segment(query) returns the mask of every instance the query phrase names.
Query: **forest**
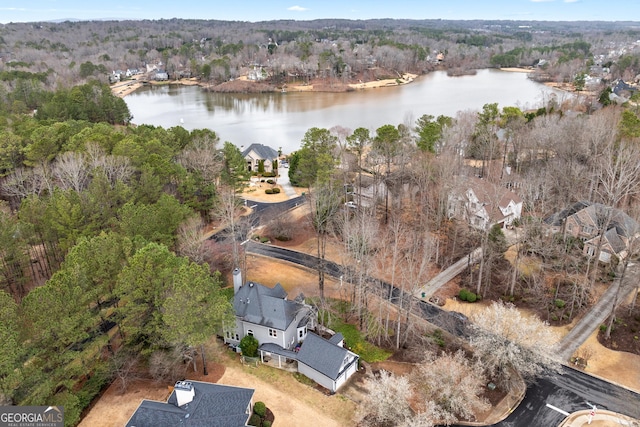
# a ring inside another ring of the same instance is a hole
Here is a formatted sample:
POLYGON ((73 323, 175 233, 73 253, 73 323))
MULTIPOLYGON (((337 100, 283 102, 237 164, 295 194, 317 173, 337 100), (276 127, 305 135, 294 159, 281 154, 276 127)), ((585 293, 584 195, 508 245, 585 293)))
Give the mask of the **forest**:
MULTIPOLYGON (((139 67, 160 61, 172 72, 186 67, 203 79, 223 81, 240 75, 250 63, 269 63, 275 75, 311 71, 340 79, 347 70, 368 69, 373 64, 387 70, 427 72, 435 67, 476 68, 499 65, 532 65, 543 58, 551 64, 543 71, 570 82, 594 60, 618 45, 620 52, 609 59, 610 79, 637 76, 640 55, 631 48, 639 34, 621 24, 584 26, 546 24, 538 30, 525 30, 503 22, 365 21, 242 23, 170 20, 166 21, 7 24, 0 27, 0 266, 0 389, 4 403, 64 405, 67 425, 76 425, 85 406, 114 378, 125 382, 131 370, 142 363, 157 380, 180 377, 187 361, 197 365, 202 346, 232 314, 222 274, 237 264, 242 248, 234 237, 232 251, 205 252, 202 242, 204 227, 214 221, 235 223, 242 209, 236 196, 248 178, 243 157, 234 143, 220 141, 214 130, 133 126, 125 101, 112 95, 105 79, 112 69, 139 67), (432 63, 434 51, 446 54, 446 64, 432 63)), ((464 289, 482 299, 504 301, 535 310, 543 320, 565 324, 589 308, 596 285, 607 287, 638 253, 636 238, 629 243, 628 256, 606 265, 583 253, 583 241, 545 231, 543 219, 585 199, 608 207, 598 230, 601 237, 609 228, 614 207, 639 220, 640 120, 636 94, 621 106, 600 95, 608 87, 604 82, 592 96, 561 104, 553 100, 535 112, 488 104, 480 111, 461 111, 454 117, 422 116, 413 123, 387 124, 376 129, 312 128, 304 135, 300 150, 289 157, 291 181, 308 190, 310 224, 317 236, 317 257, 325 259, 327 245, 342 245, 351 271, 350 314, 370 341, 392 348, 403 347, 416 337, 408 306, 401 307, 405 322, 390 323, 389 311, 368 311, 368 301, 376 290, 363 280, 368 275, 383 275, 409 295, 432 275, 431 266, 446 267, 476 247, 484 248, 480 264, 463 278, 464 289), (515 263, 506 260, 507 245, 500 227, 478 230, 448 215, 447 207, 457 176, 479 176, 515 190, 524 201, 524 213, 516 228, 522 242, 514 248, 515 263), (360 199, 366 181, 381 189, 375 204, 366 208, 360 199), (360 208, 344 211, 348 197, 360 208)), ((293 228, 283 219, 272 224, 272 235, 284 235, 293 228)), ((323 301, 324 272, 318 271, 318 294, 323 301)), ((635 301, 627 310, 636 314, 635 301)))
MULTIPOLYGON (((640 30, 631 22, 588 22, 393 20, 343 20, 236 22, 170 19, 172 20, 16 23, 0 25, 0 81, 16 99, 13 108, 34 109, 33 97, 42 90, 72 87, 96 78, 104 83, 115 71, 131 69, 143 70, 155 66, 165 70, 174 79, 184 75, 195 77, 207 84, 219 84, 246 74, 253 67, 266 69, 272 82, 307 81, 314 78, 336 81, 374 80, 378 78, 394 78, 405 73, 419 74, 442 68, 459 72, 491 67, 544 65, 539 71, 541 81, 573 82, 578 74, 591 72, 592 64, 610 68, 609 82, 621 78, 628 81, 640 72, 637 56, 630 49, 640 37, 640 30)), ((0 100, 9 94, 0 92, 0 100)))

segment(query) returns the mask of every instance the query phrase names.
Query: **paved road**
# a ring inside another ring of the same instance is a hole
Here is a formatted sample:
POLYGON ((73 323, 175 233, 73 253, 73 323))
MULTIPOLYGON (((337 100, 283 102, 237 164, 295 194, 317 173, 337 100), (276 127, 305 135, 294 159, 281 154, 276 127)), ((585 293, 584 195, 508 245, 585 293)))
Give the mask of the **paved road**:
MULTIPOLYGON (((565 366, 557 373, 552 373, 541 377, 528 387, 524 400, 505 420, 494 425, 501 427, 557 427, 566 416, 551 407, 552 406, 568 413, 588 409, 586 401, 600 408, 627 415, 636 418, 640 418, 640 395, 624 388, 565 366)), ((414 308, 414 313, 441 328, 460 336, 467 335, 466 321, 460 318, 453 313, 445 311, 434 305, 414 298, 414 308)), ((285 260, 311 268, 315 268, 318 261, 315 257, 295 251, 251 242, 246 249, 250 252, 285 260)), ((376 283, 392 295, 391 301, 397 303, 403 298, 413 298, 407 295, 402 295, 397 288, 393 288, 386 282, 371 278, 372 282, 376 283)), ((324 261, 325 272, 337 278, 345 272, 341 266, 329 261, 324 261)))
MULTIPOLYGON (((251 228, 266 224, 277 216, 302 204, 306 200, 304 196, 298 196, 285 201, 274 203, 255 202, 241 198, 243 204, 248 207, 252 208, 251 214, 242 218, 241 221, 248 223, 249 227, 238 225, 237 230, 244 230, 245 234, 251 228)), ((206 239, 211 239, 216 241, 220 241, 230 237, 230 233, 229 226, 207 235, 206 239)), ((243 241, 249 236, 243 235, 237 237, 238 241, 243 241)))
MULTIPOLYGON (((594 306, 590 309, 561 341, 558 348, 558 354, 562 360, 568 360, 580 346, 588 339, 590 335, 606 321, 611 310, 619 282, 619 278, 611 285, 594 306)), ((622 290, 618 300, 618 304, 626 299, 630 292, 634 289, 640 275, 640 266, 630 263, 627 269, 625 276, 622 290)))

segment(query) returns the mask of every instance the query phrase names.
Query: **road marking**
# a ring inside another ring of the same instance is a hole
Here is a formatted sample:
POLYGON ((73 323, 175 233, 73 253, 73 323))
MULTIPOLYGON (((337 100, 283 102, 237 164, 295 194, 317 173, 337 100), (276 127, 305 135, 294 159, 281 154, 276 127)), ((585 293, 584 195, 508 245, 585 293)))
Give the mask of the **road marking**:
POLYGON ((554 406, 549 404, 546 404, 547 407, 556 411, 564 415, 564 416, 568 416, 570 415, 569 413, 554 406))

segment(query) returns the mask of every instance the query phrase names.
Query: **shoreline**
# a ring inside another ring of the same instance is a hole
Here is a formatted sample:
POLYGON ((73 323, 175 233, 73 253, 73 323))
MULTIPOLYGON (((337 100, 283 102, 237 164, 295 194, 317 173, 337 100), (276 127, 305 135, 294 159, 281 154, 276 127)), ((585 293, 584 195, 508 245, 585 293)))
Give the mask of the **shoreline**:
MULTIPOLYGON (((275 88, 270 92, 344 92, 360 90, 374 89, 386 87, 395 87, 411 83, 421 75, 410 73, 404 73, 402 76, 395 79, 386 79, 355 83, 330 85, 324 84, 297 84, 289 85, 285 84, 281 89, 275 88)), ((204 90, 208 90, 219 85, 214 86, 202 83, 196 78, 188 78, 176 80, 161 81, 145 80, 142 75, 135 76, 130 80, 116 83, 110 86, 113 94, 121 99, 146 85, 166 85, 199 86, 204 90)), ((567 83, 545 82, 540 82, 546 86, 570 93, 576 93, 572 85, 567 83)), ((500 71, 524 73, 532 73, 534 69, 513 67, 506 67, 504 68, 499 68, 500 71)), ((241 82, 245 85, 255 83, 248 80, 246 75, 237 78, 236 81, 241 82)), ((250 91, 242 90, 235 91, 230 90, 225 93, 251 93, 250 91)), ((221 84, 233 83, 233 81, 221 84)), ((584 92, 580 94, 589 94, 584 92)))
MULTIPOLYGON (((405 72, 402 76, 396 79, 387 79, 364 82, 345 84, 341 84, 330 87, 323 85, 306 84, 284 85, 281 90, 283 92, 339 92, 372 89, 384 87, 392 87, 412 83, 419 75, 405 72)), ((142 80, 142 76, 135 76, 133 79, 116 83, 110 86, 113 94, 121 99, 134 92, 138 89, 146 85, 161 85, 174 84, 188 86, 199 86, 206 91, 213 86, 200 83, 196 78, 192 78, 176 80, 162 81, 163 82, 142 80)), ((246 76, 241 76, 237 80, 243 82, 248 82, 246 76)), ((273 92, 278 92, 277 88, 273 92)), ((241 91, 236 93, 245 93, 241 91)))

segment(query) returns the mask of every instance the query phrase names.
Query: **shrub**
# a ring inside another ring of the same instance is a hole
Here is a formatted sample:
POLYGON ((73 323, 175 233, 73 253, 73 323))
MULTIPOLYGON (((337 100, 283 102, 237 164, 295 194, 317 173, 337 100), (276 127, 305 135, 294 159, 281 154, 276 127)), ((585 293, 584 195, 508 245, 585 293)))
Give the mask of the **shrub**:
POLYGON ((606 325, 602 324, 599 328, 600 332, 604 332, 603 333, 606 331, 607 327, 606 325))
POLYGON ((262 424, 262 427, 271 427, 272 425, 271 421, 267 420, 264 420, 262 424))
POLYGON ((444 336, 442 330, 438 329, 437 329, 433 331, 432 337, 433 341, 441 348, 445 347, 445 343, 444 336))
POLYGON ((273 194, 277 194, 281 192, 280 188, 277 187, 272 189, 273 194))
POLYGON ((468 292, 467 297, 467 301, 471 303, 475 302, 478 298, 478 297, 475 293, 471 292, 468 292))
POLYGON ((463 289, 460 290, 459 293, 458 297, 463 301, 467 301, 468 296, 469 292, 468 290, 463 288, 463 289))
POLYGON ((265 181, 269 184, 275 184, 275 181, 272 179, 268 179, 265 181))
POLYGON ((266 412, 266 406, 264 402, 259 401, 254 404, 253 412, 259 416, 261 418, 265 416, 266 412))
POLYGON ((240 342, 239 346, 241 350, 243 355, 249 357, 257 357, 259 344, 258 340, 254 337, 250 335, 246 335, 240 342))
POLYGON ((560 299, 556 299, 554 300, 554 304, 557 308, 561 309, 564 308, 566 304, 564 300, 560 299))
POLYGON ((265 194, 274 194, 273 189, 266 189, 265 192, 265 194))
POLYGON ((254 426, 259 427, 261 426, 261 419, 256 413, 252 414, 248 422, 249 427, 250 426, 254 426))
POLYGON ((267 237, 262 237, 259 239, 260 243, 267 243, 271 240, 267 237))

